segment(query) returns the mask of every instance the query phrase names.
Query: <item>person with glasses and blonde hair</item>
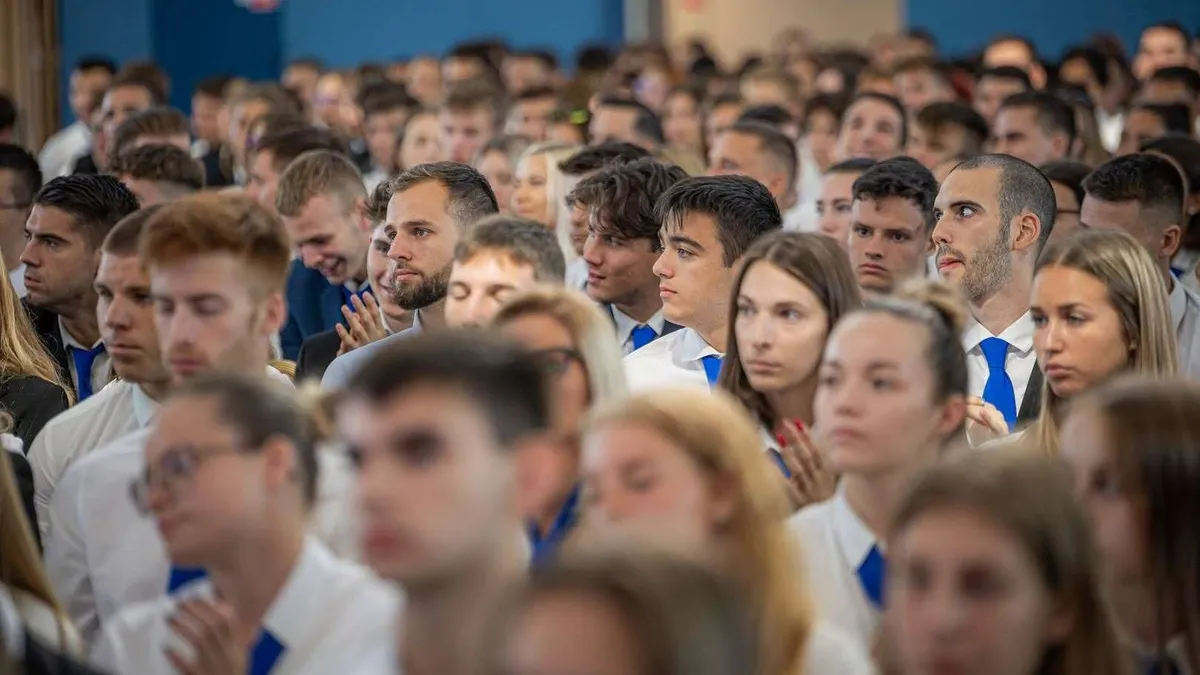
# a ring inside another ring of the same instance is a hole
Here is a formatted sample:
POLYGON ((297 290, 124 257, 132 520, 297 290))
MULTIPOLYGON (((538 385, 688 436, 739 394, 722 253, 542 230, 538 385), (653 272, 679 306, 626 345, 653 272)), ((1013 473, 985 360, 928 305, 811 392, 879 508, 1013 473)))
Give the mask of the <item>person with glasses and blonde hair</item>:
POLYGON ((146 441, 146 467, 128 488, 140 512, 153 516, 170 558, 178 564, 206 569, 209 577, 186 585, 170 596, 126 607, 107 623, 92 653, 96 666, 128 675, 155 675, 166 672, 297 673, 367 672, 387 668, 392 661, 390 623, 399 606, 393 591, 362 567, 339 559, 306 531, 309 513, 318 497, 318 424, 287 385, 248 375, 204 375, 176 388, 161 408, 157 425, 146 441))
POLYGON ((626 386, 620 351, 612 335, 611 323, 596 306, 580 293, 561 288, 541 288, 513 297, 496 315, 492 325, 531 351, 552 376, 555 443, 533 446, 518 459, 521 488, 535 566, 550 558, 574 526, 578 516, 580 461, 579 437, 584 418, 590 409, 619 399, 626 394, 626 386))
POLYGON ((777 472, 763 457, 756 427, 739 403, 726 394, 693 388, 662 389, 610 403, 595 413, 585 428, 583 447, 585 538, 604 536, 612 530, 714 566, 737 582, 758 624, 760 672, 775 675, 859 674, 872 671, 864 648, 834 626, 816 618, 808 584, 826 581, 803 574, 795 543, 783 521, 791 509, 777 472))

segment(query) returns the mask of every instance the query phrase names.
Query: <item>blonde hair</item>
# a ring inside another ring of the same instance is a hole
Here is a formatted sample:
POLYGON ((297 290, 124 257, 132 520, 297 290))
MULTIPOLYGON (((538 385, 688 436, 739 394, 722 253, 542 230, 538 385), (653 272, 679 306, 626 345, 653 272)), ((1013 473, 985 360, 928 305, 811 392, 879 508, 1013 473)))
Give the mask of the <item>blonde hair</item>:
MULTIPOLYGON (((1132 237, 1124 232, 1089 230, 1053 245, 1039 259, 1034 275, 1049 267, 1063 267, 1080 271, 1101 281, 1108 290, 1108 300, 1120 318, 1124 340, 1132 349, 1125 371, 1155 378, 1169 378, 1176 374, 1179 362, 1174 327, 1168 297, 1159 268, 1146 250, 1132 237)), ((1043 381, 1040 415, 1029 430, 1029 440, 1048 452, 1058 453, 1058 425, 1065 411, 1065 400, 1055 394, 1048 382, 1043 381)))
POLYGON ((733 494, 733 509, 728 522, 722 524, 722 533, 728 542, 729 570, 749 592, 751 605, 759 621, 764 673, 800 675, 804 670, 805 650, 815 621, 800 560, 784 523, 790 508, 782 480, 765 454, 755 426, 742 405, 723 391, 709 392, 697 389, 664 390, 633 396, 598 410, 589 421, 586 429, 593 430, 614 423, 633 423, 648 426, 683 449, 711 480, 728 484, 733 494))
POLYGON ((64 384, 54 361, 41 342, 8 277, 8 270, 0 259, 0 381, 12 377, 35 377, 58 385, 67 395, 69 402, 74 402, 74 391, 64 384))
POLYGON ((591 300, 579 292, 559 287, 545 286, 517 295, 504 306, 493 319, 493 324, 498 326, 529 315, 546 315, 558 321, 570 334, 587 376, 589 391, 589 403, 593 406, 602 405, 625 396, 627 390, 621 352, 613 335, 612 323, 591 300))
POLYGON ((547 203, 552 205, 552 211, 548 225, 554 229, 566 263, 569 264, 579 257, 571 240, 570 210, 566 206, 567 189, 565 176, 558 165, 581 150, 580 146, 559 142, 545 142, 532 145, 522 153, 517 163, 541 154, 546 157, 546 195, 547 203))
POLYGON ((340 205, 343 213, 349 213, 358 201, 365 202, 368 197, 361 173, 346 156, 326 150, 312 150, 302 154, 289 164, 279 177, 275 205, 279 215, 286 217, 295 217, 313 197, 325 195, 335 197, 340 205))

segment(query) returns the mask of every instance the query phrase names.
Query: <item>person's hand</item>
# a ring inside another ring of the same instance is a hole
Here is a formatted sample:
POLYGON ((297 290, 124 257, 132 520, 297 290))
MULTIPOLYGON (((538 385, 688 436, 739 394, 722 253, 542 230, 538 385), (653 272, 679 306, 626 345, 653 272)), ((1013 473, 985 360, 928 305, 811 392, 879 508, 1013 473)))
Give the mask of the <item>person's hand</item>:
POLYGON ((351 298, 352 306, 342 305, 342 312, 347 321, 346 325, 336 324, 335 329, 341 341, 338 353, 340 355, 362 346, 379 340, 387 336, 387 331, 383 324, 378 304, 369 291, 360 298, 356 295, 351 298))
POLYGON ((979 397, 971 396, 967 398, 966 414, 967 418, 966 430, 968 439, 972 446, 977 446, 992 440, 1009 435, 1010 431, 1006 420, 996 407, 979 397))
POLYGON ((832 498, 836 489, 837 477, 825 467, 822 453, 802 426, 785 420, 782 425, 783 432, 780 453, 791 475, 788 481, 788 491, 795 510, 832 498))
POLYGON ((194 656, 191 660, 169 647, 166 651, 167 658, 180 675, 241 675, 246 672, 248 646, 238 640, 235 634, 234 612, 229 604, 218 600, 190 599, 180 603, 168 622, 170 629, 193 648, 194 656))

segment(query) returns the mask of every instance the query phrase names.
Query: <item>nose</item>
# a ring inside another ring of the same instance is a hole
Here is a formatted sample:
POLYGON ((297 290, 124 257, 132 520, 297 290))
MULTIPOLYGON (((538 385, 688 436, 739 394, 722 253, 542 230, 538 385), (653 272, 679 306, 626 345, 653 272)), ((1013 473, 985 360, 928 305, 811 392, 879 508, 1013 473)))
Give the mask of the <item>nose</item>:
POLYGON ((665 279, 669 279, 674 277, 673 267, 667 259, 668 254, 663 252, 652 266, 652 270, 656 276, 665 279))
POLYGON ((302 263, 309 268, 315 268, 321 263, 323 258, 318 249, 312 246, 302 246, 299 251, 302 263))
POLYGON ((20 258, 20 262, 30 267, 37 268, 40 264, 38 258, 34 249, 32 240, 29 240, 23 249, 20 258))
MULTIPOLYGON (((394 261, 407 261, 411 259, 411 253, 403 237, 398 235, 392 242, 385 256, 394 261)), ((392 265, 389 269, 389 278, 394 274, 396 266, 392 265)))
POLYGON ((105 325, 114 328, 124 328, 130 326, 132 315, 131 309, 125 301, 119 297, 115 297, 112 301, 108 303, 107 310, 102 318, 105 325))
POLYGON ((1064 338, 1065 327, 1062 322, 1051 319, 1047 319, 1046 323, 1041 330, 1036 332, 1034 337, 1042 343, 1042 351, 1053 354, 1061 353, 1065 347, 1064 338))
POLYGON ((760 313, 743 323, 738 331, 747 345, 755 351, 765 351, 773 344, 774 332, 774 323, 760 313))
POLYGON ((591 267, 597 267, 601 264, 602 259, 597 250, 598 246, 595 236, 589 234, 586 239, 583 248, 582 256, 587 264, 591 267))
POLYGON ((866 240, 864 251, 869 258, 875 261, 881 260, 884 256, 884 248, 881 236, 874 234, 866 240))

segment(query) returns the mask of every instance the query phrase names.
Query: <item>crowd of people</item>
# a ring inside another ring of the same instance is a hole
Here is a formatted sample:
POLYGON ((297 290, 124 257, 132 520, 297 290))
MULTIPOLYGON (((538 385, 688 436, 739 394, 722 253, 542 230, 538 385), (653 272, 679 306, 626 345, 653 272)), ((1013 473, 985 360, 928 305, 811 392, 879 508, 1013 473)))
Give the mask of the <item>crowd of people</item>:
MULTIPOLYGON (((1200 667, 1200 366, 1200 38, 1167 21, 1147 27, 1132 50, 1103 35, 1049 63, 1021 36, 998 36, 971 59, 943 60, 933 37, 919 30, 873 39, 866 50, 825 49, 796 29, 736 68, 720 65, 697 40, 672 53, 657 45, 582 49, 570 77, 553 54, 481 41, 444 54, 338 71, 306 58, 289 64, 278 83, 215 76, 194 88, 190 118, 167 105, 171 77, 152 63, 82 59, 70 76, 72 123, 39 150, 0 142, 0 522, 0 673, 546 675, 1197 675, 1200 667)), ((19 110, 0 104, 0 138, 8 138, 19 110)))

